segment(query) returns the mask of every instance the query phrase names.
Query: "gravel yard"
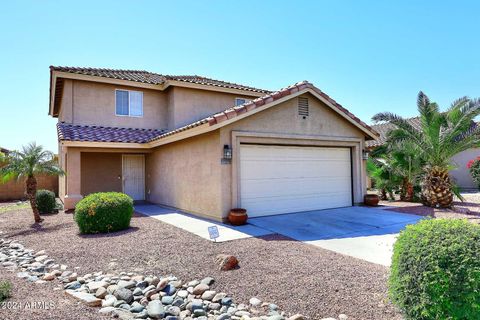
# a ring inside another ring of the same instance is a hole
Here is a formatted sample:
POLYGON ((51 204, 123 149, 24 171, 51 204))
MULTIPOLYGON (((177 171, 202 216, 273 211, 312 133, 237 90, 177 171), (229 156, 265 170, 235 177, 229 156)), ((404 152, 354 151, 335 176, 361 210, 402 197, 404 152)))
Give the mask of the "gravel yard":
POLYGON ((0 280, 9 280, 12 284, 12 297, 3 303, 0 303, 0 319, 5 320, 42 319, 54 320, 77 319, 112 319, 109 317, 100 316, 95 309, 86 307, 65 296, 62 290, 53 290, 61 286, 55 283, 35 284, 16 277, 16 273, 8 271, 4 268, 0 268, 0 280))
MULTIPOLYGON (((388 269, 384 267, 301 243, 284 237, 274 235, 222 243, 213 243, 154 219, 138 215, 133 216, 130 230, 106 235, 80 236, 71 214, 62 213, 46 216, 40 228, 32 226, 33 219, 30 209, 19 209, 0 214, 0 238, 15 239, 33 250, 44 250, 59 263, 67 264, 70 268, 79 267, 75 270, 79 275, 98 271, 111 272, 135 272, 159 275, 174 275, 182 279, 202 278, 210 275, 216 279, 215 289, 228 293, 237 301, 247 303, 252 296, 267 302, 274 302, 289 314, 301 313, 313 319, 336 317, 343 312, 351 319, 402 319, 399 314, 386 298, 388 269), (220 253, 234 254, 240 260, 240 269, 226 272, 218 271, 214 262, 215 256, 220 253)), ((97 310, 78 305, 65 297, 62 291, 53 291, 54 283, 31 284, 19 279, 15 279, 15 275, 1 269, 0 277, 12 279, 15 287, 13 301, 33 299, 55 302, 55 308, 48 310, 24 310, 20 313, 11 313, 7 310, 0 310, 0 319, 11 317, 18 319, 20 315, 29 319, 43 319, 47 316, 53 319, 74 318, 72 314, 82 312, 82 319, 98 319, 97 310)))

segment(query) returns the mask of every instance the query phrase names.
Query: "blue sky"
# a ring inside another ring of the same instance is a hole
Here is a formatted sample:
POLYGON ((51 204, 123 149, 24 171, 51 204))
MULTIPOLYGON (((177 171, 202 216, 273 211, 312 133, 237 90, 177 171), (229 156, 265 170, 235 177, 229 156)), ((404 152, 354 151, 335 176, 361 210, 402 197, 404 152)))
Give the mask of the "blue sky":
POLYGON ((49 65, 87 66, 130 69, 143 69, 164 74, 196 74, 271 89, 277 89, 305 79, 315 84, 366 122, 377 112, 388 110, 406 116, 416 115, 416 95, 421 89, 444 108, 460 96, 480 97, 480 51, 478 15, 480 4, 476 1, 250 1, 81 1, 68 3, 64 1, 3 1, 0 13, 0 94, 0 146, 13 149, 34 140, 55 152, 57 147, 55 121, 48 116, 49 65))

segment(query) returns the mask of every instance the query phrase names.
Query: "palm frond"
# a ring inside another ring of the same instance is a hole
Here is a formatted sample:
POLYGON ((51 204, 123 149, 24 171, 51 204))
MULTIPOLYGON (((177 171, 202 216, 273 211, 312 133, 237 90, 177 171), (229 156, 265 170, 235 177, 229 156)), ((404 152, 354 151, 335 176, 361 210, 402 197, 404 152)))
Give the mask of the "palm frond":
POLYGON ((430 104, 430 100, 426 94, 422 91, 420 91, 417 96, 417 108, 419 109, 426 105, 428 105, 430 104))
POLYGON ((396 126, 400 130, 404 131, 403 139, 405 140, 410 139, 414 141, 421 146, 423 140, 422 133, 413 127, 407 120, 400 116, 389 112, 385 112, 383 113, 379 113, 373 116, 372 120, 376 122, 382 122, 380 121, 388 122, 396 126))

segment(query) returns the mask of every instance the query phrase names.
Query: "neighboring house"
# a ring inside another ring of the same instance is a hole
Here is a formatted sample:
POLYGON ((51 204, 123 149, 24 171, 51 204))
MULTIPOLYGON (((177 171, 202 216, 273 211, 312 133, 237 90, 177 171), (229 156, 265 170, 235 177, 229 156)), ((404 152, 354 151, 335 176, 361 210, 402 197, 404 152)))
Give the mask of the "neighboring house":
POLYGON ((68 174, 60 179, 60 196, 67 209, 71 209, 86 194, 102 191, 123 191, 136 200, 143 200, 176 208, 199 215, 219 220, 225 219, 230 209, 236 207, 246 207, 250 216, 256 216, 349 206, 362 202, 366 189, 366 175, 364 161, 364 141, 377 138, 378 133, 309 82, 301 82, 275 92, 197 76, 171 76, 142 71, 60 67, 51 67, 50 115, 57 118, 60 164, 68 174))
MULTIPOLYGON (((477 189, 476 185, 473 181, 468 169, 467 168, 467 164, 470 160, 480 156, 480 148, 467 150, 458 154, 452 158, 452 164, 457 168, 450 172, 451 175, 455 180, 458 186, 464 190, 477 189)), ((389 123, 383 123, 381 124, 373 125, 372 128, 381 135, 377 140, 371 140, 366 142, 366 147, 370 150, 382 145, 386 142, 388 132, 396 126, 389 123)), ((420 118, 417 117, 406 119, 415 128, 420 130, 420 118)))

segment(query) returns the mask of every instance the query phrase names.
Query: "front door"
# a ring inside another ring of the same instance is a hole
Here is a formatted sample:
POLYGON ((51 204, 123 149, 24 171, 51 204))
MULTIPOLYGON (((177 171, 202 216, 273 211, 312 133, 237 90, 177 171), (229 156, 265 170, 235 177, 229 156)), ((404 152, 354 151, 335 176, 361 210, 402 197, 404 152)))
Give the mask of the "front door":
POLYGON ((123 155, 122 167, 123 175, 123 192, 128 195, 134 200, 145 200, 145 162, 144 155, 123 155))

